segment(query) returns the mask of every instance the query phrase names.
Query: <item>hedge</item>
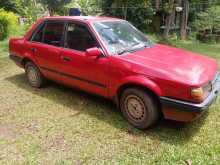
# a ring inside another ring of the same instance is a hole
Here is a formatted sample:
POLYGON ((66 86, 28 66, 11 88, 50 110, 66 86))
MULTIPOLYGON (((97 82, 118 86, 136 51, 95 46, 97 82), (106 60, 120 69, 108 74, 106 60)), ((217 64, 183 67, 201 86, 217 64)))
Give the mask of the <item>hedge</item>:
POLYGON ((11 32, 15 31, 17 26, 18 26, 18 16, 17 16, 13 13, 12 12, 8 12, 2 9, 0 9, 0 40, 3 40, 8 37, 11 32))

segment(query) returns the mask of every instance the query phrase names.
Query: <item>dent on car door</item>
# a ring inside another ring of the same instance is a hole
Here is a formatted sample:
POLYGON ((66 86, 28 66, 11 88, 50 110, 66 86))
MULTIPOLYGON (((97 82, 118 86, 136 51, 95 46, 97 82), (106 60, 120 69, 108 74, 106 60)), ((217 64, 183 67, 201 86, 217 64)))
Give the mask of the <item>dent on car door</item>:
POLYGON ((56 80, 61 80, 61 77, 60 72, 62 72, 61 53, 63 45, 64 31, 65 26, 64 22, 51 21, 47 21, 39 30, 32 39, 31 42, 31 50, 33 54, 33 56, 36 60, 38 63, 38 67, 40 67, 41 71, 49 78, 56 80))
POLYGON ((75 23, 69 22, 66 29, 65 40, 65 48, 62 53, 63 63, 63 69, 65 73, 65 83, 69 84, 69 85, 77 87, 90 92, 98 94, 103 96, 107 96, 108 82, 108 73, 109 61, 107 57, 103 57, 95 58, 87 57, 85 51, 90 48, 95 47, 99 47, 97 41, 92 34, 88 29, 86 25, 75 23))

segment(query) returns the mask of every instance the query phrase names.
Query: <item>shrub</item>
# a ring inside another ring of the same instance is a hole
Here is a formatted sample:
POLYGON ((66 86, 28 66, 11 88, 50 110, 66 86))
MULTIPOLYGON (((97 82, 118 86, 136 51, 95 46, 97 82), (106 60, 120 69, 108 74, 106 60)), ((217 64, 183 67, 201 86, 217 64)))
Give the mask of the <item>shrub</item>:
POLYGON ((7 37, 9 32, 8 31, 9 27, 8 29, 8 21, 4 18, 0 17, 0 40, 2 40, 7 37))
POLYGON ((6 10, 0 9, 0 40, 2 40, 6 38, 11 32, 15 31, 18 25, 18 18, 14 13, 5 11, 6 10))
POLYGON ((212 6, 214 7, 210 7, 206 12, 202 12, 198 14, 198 18, 195 22, 194 24, 195 28, 197 31, 197 39, 201 40, 202 41, 208 42, 219 41, 220 37, 220 6, 212 6))

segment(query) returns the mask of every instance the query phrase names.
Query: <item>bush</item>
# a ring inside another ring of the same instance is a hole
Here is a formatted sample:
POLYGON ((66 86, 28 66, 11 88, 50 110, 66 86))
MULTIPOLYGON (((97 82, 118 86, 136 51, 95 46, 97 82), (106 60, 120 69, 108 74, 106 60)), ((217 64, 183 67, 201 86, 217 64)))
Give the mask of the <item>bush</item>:
POLYGON ((214 7, 210 7, 206 12, 202 12, 198 14, 198 18, 195 22, 194 24, 195 28, 197 31, 197 39, 198 39, 205 42, 218 42, 220 39, 220 6, 212 6, 214 7))
POLYGON ((0 40, 2 40, 8 37, 9 34, 16 30, 16 29, 18 25, 18 18, 14 13, 5 11, 6 10, 0 9, 0 40))
POLYGON ((8 29, 8 21, 4 18, 0 17, 0 40, 2 40, 7 37, 9 32, 8 31, 9 27, 8 29))

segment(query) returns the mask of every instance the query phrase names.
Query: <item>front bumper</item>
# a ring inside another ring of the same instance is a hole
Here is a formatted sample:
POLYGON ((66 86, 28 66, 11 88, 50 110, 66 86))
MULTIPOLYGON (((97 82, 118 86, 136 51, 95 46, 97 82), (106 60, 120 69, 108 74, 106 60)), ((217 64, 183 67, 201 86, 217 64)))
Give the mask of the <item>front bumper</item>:
POLYGON ((183 121, 191 121, 195 119, 201 115, 205 110, 209 108, 209 107, 216 99, 220 91, 220 75, 218 75, 214 85, 213 88, 213 89, 209 96, 201 103, 192 103, 184 101, 173 99, 165 97, 160 97, 160 99, 162 106, 163 113, 165 118, 174 120, 183 121))

